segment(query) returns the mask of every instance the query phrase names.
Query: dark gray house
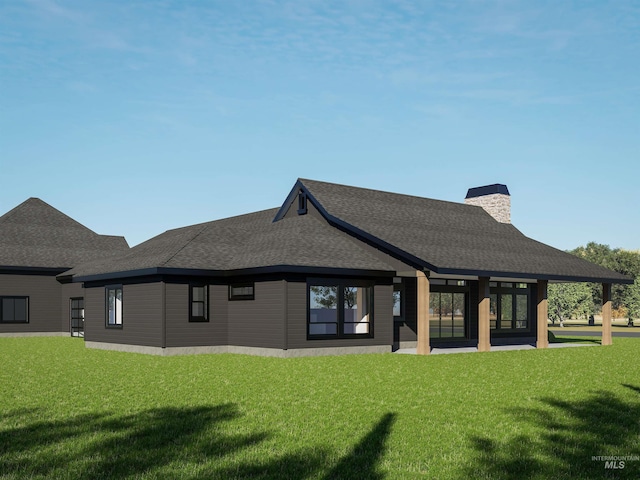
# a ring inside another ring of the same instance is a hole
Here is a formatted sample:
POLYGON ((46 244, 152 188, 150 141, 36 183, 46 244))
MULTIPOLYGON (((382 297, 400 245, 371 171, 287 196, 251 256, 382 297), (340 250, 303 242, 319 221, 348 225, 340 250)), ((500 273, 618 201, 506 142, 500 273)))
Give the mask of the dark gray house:
POLYGON ((280 356, 293 356, 366 352, 388 352, 395 348, 417 346, 418 353, 427 354, 433 345, 477 345, 482 352, 499 343, 535 342, 540 349, 547 346, 547 282, 578 281, 603 283, 604 295, 603 344, 610 343, 610 284, 629 283, 631 279, 528 238, 510 224, 510 197, 505 185, 492 185, 469 190, 465 204, 448 202, 309 180, 299 179, 279 208, 168 231, 115 257, 84 263, 58 276, 59 281, 84 284, 85 312, 85 343, 90 347, 162 354, 233 352, 280 356))
POLYGON ((30 198, 0 217, 0 336, 31 335, 82 334, 83 314, 83 289, 80 283, 61 284, 55 277, 72 267, 92 259, 105 258, 128 251, 129 247, 123 237, 99 235, 37 198, 30 198))

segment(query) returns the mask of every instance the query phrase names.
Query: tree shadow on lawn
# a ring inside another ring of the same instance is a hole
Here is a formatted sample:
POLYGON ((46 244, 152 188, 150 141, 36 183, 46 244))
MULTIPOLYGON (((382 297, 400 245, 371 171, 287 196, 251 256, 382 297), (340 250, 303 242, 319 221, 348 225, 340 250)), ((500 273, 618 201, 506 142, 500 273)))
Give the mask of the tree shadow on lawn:
POLYGON ((269 436, 265 432, 249 435, 211 435, 204 432, 212 426, 238 417, 237 408, 230 403, 213 407, 173 408, 153 409, 130 415, 86 414, 63 420, 37 421, 21 427, 0 431, 0 473, 22 476, 31 476, 87 478, 115 478, 138 475, 159 469, 177 460, 186 459, 193 461, 222 456, 265 440, 269 436))
POLYGON ((380 459, 383 455, 386 449, 385 445, 395 419, 395 414, 387 412, 371 431, 356 444, 349 454, 341 459, 324 478, 327 479, 342 479, 361 478, 371 480, 384 479, 384 475, 377 471, 377 465, 380 459))
POLYGON ((369 433, 364 436, 351 450, 348 454, 341 459, 331 468, 330 452, 326 449, 304 451, 300 453, 288 455, 282 458, 263 464, 244 465, 239 468, 231 468, 216 472, 219 478, 256 479, 304 479, 330 468, 330 470, 322 476, 323 480, 356 479, 378 480, 384 478, 384 474, 378 471, 378 465, 386 449, 385 445, 395 418, 395 414, 387 412, 369 433))
MULTIPOLYGON (((605 461, 593 460, 593 456, 640 456, 640 400, 626 402, 610 392, 598 391, 585 400, 565 401, 553 398, 542 398, 543 408, 516 408, 507 410, 518 422, 532 425, 537 433, 535 438, 525 435, 519 435, 504 442, 496 441, 487 437, 474 437, 470 440, 476 452, 475 465, 466 472, 470 477, 503 479, 542 478, 574 478, 589 479, 612 478, 640 478, 640 461, 626 461, 624 468, 605 468, 605 461)), ((624 386, 640 394, 640 388, 632 385, 624 386)))
MULTIPOLYGON (((225 456, 259 444, 271 436, 269 432, 231 435, 215 431, 215 426, 239 417, 236 406, 230 403, 214 407, 170 408, 153 409, 130 415, 90 414, 76 416, 66 420, 36 421, 17 428, 0 429, 0 475, 11 477, 81 478, 94 479, 150 476, 154 478, 178 475, 182 478, 285 478, 300 479, 319 474, 331 468, 331 451, 311 447, 259 462, 248 462, 235 466, 220 466, 225 456), (179 470, 184 464, 191 471, 179 470)), ((385 445, 395 414, 386 414, 376 425, 352 450, 350 454, 340 460, 325 478, 378 478, 377 465, 385 450, 385 445)), ((15 410, 2 418, 33 418, 34 410, 15 410)))

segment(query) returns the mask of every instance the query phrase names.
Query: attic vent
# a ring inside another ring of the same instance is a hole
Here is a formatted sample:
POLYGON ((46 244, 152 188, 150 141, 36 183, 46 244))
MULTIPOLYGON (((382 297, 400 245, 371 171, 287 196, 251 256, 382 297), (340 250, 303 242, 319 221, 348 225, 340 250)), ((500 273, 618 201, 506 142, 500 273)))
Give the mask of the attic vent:
POLYGON ((298 215, 303 215, 307 213, 307 196, 304 192, 300 191, 298 195, 298 209, 297 211, 298 215))

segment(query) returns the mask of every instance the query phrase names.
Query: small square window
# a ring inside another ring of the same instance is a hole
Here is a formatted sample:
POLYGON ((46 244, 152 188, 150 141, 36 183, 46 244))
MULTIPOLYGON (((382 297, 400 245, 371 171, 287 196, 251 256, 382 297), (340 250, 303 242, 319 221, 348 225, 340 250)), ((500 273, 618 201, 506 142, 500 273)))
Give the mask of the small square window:
POLYGON ((229 286, 229 300, 254 300, 254 283, 244 283, 242 284, 233 284, 229 286))

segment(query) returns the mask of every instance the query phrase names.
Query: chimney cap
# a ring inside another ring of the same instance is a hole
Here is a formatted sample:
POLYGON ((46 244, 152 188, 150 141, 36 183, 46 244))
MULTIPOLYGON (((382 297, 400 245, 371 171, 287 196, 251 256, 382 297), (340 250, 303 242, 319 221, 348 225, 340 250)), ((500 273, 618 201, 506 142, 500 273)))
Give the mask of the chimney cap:
POLYGON ((502 184, 494 184, 478 187, 468 189, 466 199, 479 197, 482 196, 494 194, 501 194, 505 195, 510 196, 509 192, 506 185, 502 184))

